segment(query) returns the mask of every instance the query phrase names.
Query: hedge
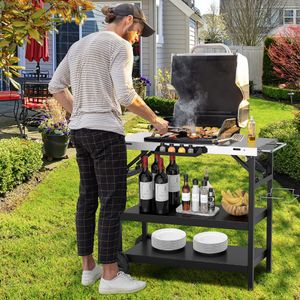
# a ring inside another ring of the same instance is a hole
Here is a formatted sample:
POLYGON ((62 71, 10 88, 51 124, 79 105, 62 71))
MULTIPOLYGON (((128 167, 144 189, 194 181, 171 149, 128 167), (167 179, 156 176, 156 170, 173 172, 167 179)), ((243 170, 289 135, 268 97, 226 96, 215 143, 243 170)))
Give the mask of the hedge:
POLYGON ((15 138, 10 139, 4 139, 0 140, 0 195, 4 195, 8 191, 12 189, 17 185, 27 180, 32 176, 34 172, 38 171, 42 166, 42 144, 37 142, 23 139, 15 138))
POLYGON ((300 139, 299 124, 296 123, 296 120, 287 120, 283 121, 269 125, 261 129, 260 133, 260 137, 271 138, 277 138, 281 142, 288 144, 283 148, 277 152, 275 152, 274 159, 275 164, 274 169, 279 173, 283 173, 300 182, 300 139))
POLYGON ((274 41, 273 38, 269 37, 268 36, 265 40, 264 45, 263 64, 263 70, 262 81, 263 85, 277 85, 281 83, 285 83, 284 82, 278 75, 277 76, 273 69, 274 65, 270 59, 268 55, 268 48, 272 45, 274 41))
POLYGON ((285 89, 280 88, 271 86, 263 85, 262 91, 264 95, 274 99, 281 100, 285 100, 290 101, 290 95, 289 97, 288 93, 293 92, 294 93, 293 97, 293 101, 300 101, 300 92, 299 90, 285 89))
POLYGON ((164 116, 172 116, 173 114, 174 106, 176 102, 176 100, 172 99, 168 99, 162 98, 155 96, 149 96, 144 98, 144 100, 149 107, 153 110, 157 112, 158 112, 159 115, 164 116))

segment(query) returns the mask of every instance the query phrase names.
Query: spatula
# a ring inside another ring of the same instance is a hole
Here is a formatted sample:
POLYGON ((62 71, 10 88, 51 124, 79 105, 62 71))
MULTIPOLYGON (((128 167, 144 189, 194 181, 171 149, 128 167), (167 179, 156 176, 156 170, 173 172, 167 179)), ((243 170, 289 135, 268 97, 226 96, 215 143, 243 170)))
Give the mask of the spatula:
POLYGON ((217 144, 224 143, 229 141, 230 142, 241 142, 243 140, 244 136, 244 135, 236 133, 237 134, 235 134, 228 138, 217 140, 215 140, 215 144, 217 144))

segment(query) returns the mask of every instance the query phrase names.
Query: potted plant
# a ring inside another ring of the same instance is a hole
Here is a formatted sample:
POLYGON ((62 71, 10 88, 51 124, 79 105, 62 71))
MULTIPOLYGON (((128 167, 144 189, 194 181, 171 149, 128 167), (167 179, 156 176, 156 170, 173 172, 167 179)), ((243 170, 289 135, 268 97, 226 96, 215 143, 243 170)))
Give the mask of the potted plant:
POLYGON ((42 117, 39 127, 39 131, 41 132, 44 145, 44 153, 48 160, 52 160, 54 158, 66 158, 66 151, 69 144, 70 136, 70 131, 66 117, 66 111, 62 107, 54 98, 47 101, 48 111, 48 115, 42 117))
POLYGON ((151 86, 151 81, 146 78, 142 76, 141 77, 133 78, 133 84, 134 88, 139 95, 140 97, 144 99, 146 95, 147 90, 147 86, 151 86))

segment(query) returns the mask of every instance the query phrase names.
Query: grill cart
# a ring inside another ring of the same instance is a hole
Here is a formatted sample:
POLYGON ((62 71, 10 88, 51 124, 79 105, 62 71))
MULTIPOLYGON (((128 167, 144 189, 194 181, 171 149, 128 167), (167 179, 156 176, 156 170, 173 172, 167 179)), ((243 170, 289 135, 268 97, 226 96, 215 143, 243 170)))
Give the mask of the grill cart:
MULTIPOLYGON (((132 134, 126 136, 127 149, 140 151, 139 155, 128 165, 128 177, 137 174, 140 169, 140 160, 142 156, 157 153, 163 155, 188 156, 195 157, 206 154, 223 155, 230 156, 248 172, 249 180, 249 204, 248 215, 238 217, 229 215, 221 207, 219 213, 213 217, 207 217, 183 214, 172 212, 168 215, 144 214, 139 213, 139 205, 129 208, 122 215, 120 219, 130 221, 137 221, 142 223, 142 231, 135 244, 131 249, 119 255, 119 265, 127 272, 130 263, 143 263, 228 271, 245 272, 248 276, 248 289, 253 290, 254 274, 254 269, 262 260, 266 259, 266 271, 271 273, 272 265, 272 199, 273 159, 274 152, 286 145, 274 139, 258 138, 254 146, 249 147, 246 137, 241 141, 228 144, 219 144, 214 142, 221 138, 228 137, 247 125, 249 111, 247 97, 248 80, 238 80, 240 59, 238 55, 228 54, 203 55, 199 54, 173 55, 172 66, 172 82, 180 97, 175 107, 172 126, 186 130, 186 134, 182 135, 175 131, 165 137, 159 137, 147 132, 132 134), (210 255, 201 254, 194 251, 192 243, 188 241, 184 249, 168 252, 155 249, 151 246, 150 235, 147 230, 147 223, 170 224, 242 230, 248 231, 248 247, 236 246, 228 246, 226 251, 218 254, 210 255), (254 244, 254 226, 266 218, 267 222, 266 244, 264 248, 256 248, 254 244), (195 149, 194 153, 175 153, 161 152, 159 147, 162 142, 168 146, 171 142, 175 147, 184 144, 187 148, 191 145, 195 149), (267 184, 267 206, 263 208, 255 208, 255 190, 263 184, 267 184), (217 134, 202 133, 205 127, 218 127, 217 134), (267 163, 263 166, 259 163, 258 158, 263 152, 267 157, 267 163), (196 128, 201 126, 199 133, 196 128)), ((248 74, 248 66, 244 64, 244 73, 248 74)))

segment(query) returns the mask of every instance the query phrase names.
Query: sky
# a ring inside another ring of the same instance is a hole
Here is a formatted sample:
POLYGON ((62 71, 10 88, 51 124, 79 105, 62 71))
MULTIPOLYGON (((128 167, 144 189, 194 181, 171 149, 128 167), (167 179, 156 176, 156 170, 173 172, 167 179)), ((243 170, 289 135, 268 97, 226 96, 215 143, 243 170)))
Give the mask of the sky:
POLYGON ((219 6, 219 0, 196 0, 195 3, 196 6, 200 11, 202 15, 210 12, 210 7, 212 3, 217 3, 215 4, 219 6))

